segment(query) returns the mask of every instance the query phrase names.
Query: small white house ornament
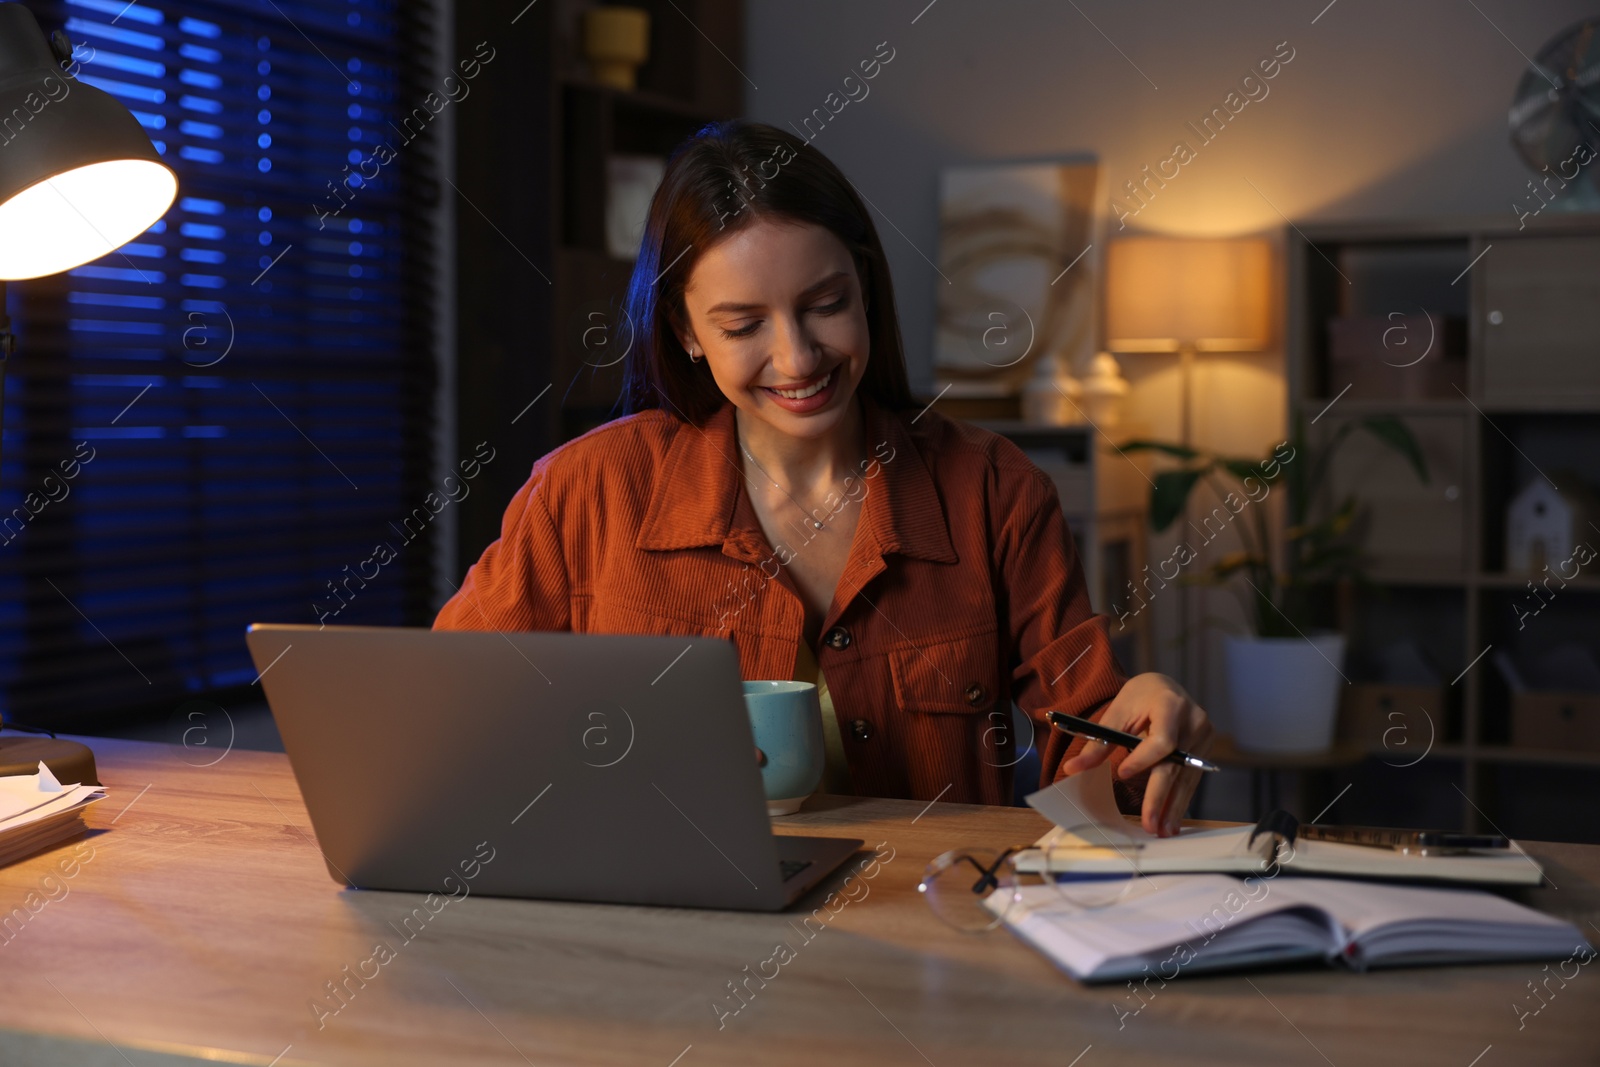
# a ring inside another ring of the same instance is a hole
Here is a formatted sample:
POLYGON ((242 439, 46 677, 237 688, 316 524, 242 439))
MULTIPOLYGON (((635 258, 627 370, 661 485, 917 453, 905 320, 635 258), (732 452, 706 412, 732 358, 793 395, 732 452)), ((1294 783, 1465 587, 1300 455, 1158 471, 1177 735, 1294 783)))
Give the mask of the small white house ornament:
POLYGON ((1600 503, 1593 491, 1569 473, 1556 471, 1548 479, 1538 475, 1512 499, 1507 509, 1506 568, 1508 573, 1538 575, 1548 566, 1567 559, 1591 529, 1590 522, 1600 527, 1600 503))

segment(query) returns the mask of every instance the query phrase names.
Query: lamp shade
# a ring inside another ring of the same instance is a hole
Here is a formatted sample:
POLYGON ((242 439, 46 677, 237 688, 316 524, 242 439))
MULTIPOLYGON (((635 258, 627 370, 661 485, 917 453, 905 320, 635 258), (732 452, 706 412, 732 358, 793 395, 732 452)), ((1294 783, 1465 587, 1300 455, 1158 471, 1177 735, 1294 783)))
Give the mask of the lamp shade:
POLYGON ((29 9, 17 3, 0 3, 0 279, 25 279, 61 272, 105 255, 146 230, 162 216, 176 197, 177 181, 134 116, 108 93, 67 76, 29 9))
POLYGON ((1113 242, 1108 249, 1106 273, 1106 347, 1115 352, 1173 351, 1190 346, 1197 351, 1241 352, 1263 350, 1271 339, 1272 248, 1267 240, 1259 238, 1211 239, 1154 237, 1131 237, 1113 242))

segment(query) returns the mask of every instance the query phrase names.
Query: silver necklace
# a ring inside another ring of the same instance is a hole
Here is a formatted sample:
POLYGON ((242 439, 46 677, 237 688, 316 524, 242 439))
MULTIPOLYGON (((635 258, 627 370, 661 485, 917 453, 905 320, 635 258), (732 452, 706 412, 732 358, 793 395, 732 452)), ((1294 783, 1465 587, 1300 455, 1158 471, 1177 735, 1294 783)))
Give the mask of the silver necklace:
POLYGON ((742 443, 740 442, 741 451, 774 488, 779 489, 803 514, 807 515, 812 526, 819 531, 826 529, 825 524, 814 517, 790 492, 771 477, 742 443))

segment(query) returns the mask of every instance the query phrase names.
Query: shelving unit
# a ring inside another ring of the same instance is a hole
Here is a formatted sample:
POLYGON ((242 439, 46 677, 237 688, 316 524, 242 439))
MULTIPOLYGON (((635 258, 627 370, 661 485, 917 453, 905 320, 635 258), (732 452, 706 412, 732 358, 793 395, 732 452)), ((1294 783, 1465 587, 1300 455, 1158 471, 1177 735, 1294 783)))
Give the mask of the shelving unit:
POLYGON ((1600 752, 1535 750, 1510 745, 1511 699, 1492 657, 1569 640, 1600 649, 1600 563, 1566 585, 1537 619, 1520 628, 1511 604, 1530 578, 1505 571, 1505 505, 1531 480, 1559 467, 1600 488, 1600 216, 1540 217, 1523 228, 1509 215, 1291 227, 1286 232, 1289 273, 1288 387, 1291 410, 1305 417, 1313 446, 1349 419, 1385 413, 1403 419, 1423 445, 1432 479, 1423 486, 1398 456, 1372 441, 1353 436, 1332 466, 1325 506, 1351 492, 1367 505, 1366 546, 1376 590, 1359 596, 1350 613, 1351 673, 1377 646, 1400 635, 1416 638, 1439 669, 1445 702, 1429 714, 1441 731, 1428 759, 1461 792, 1455 803, 1462 827, 1600 841, 1600 820, 1569 800, 1600 785, 1600 752), (1336 318, 1367 320, 1356 329, 1401 331, 1383 336, 1383 368, 1357 368, 1336 350, 1328 324, 1336 318), (1438 338, 1421 360, 1426 334, 1438 338))
POLYGON ((625 92, 593 81, 578 54, 577 25, 585 4, 568 1, 553 8, 559 23, 556 39, 565 43, 556 58, 556 119, 552 146, 559 161, 553 206, 557 239, 554 308, 551 325, 551 374, 560 402, 549 409, 555 441, 565 441, 617 416, 625 362, 619 357, 631 340, 632 326, 620 312, 634 261, 611 256, 606 247, 606 159, 614 154, 666 157, 675 146, 706 124, 733 117, 742 111, 743 82, 737 70, 742 42, 742 4, 737 0, 660 0, 635 4, 651 11, 651 58, 639 71, 637 89, 625 92))
POLYGON ((490 440, 498 456, 458 508, 458 574, 499 534, 504 506, 525 480, 534 461, 564 441, 615 416, 628 330, 618 313, 634 263, 606 254, 606 158, 615 153, 664 155, 705 123, 735 117, 743 112, 742 0, 629 0, 650 12, 649 58, 638 72, 637 90, 623 91, 598 84, 581 54, 580 19, 591 0, 481 0, 456 6, 456 40, 494 42, 503 57, 489 68, 456 118, 457 174, 443 195, 454 200, 456 216, 457 453, 470 456, 478 442, 490 440))

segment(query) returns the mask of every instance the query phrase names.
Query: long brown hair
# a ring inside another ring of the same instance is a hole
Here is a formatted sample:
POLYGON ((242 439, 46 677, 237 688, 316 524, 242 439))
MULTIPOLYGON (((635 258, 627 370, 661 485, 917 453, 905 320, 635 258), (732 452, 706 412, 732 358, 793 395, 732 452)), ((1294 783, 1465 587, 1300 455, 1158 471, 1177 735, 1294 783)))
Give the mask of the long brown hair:
POLYGON ((862 200, 840 170, 820 152, 801 139, 769 125, 740 119, 706 126, 674 149, 650 206, 640 251, 630 282, 625 309, 635 340, 629 353, 623 401, 626 413, 661 407, 699 426, 726 401, 704 361, 691 362, 673 326, 687 322, 683 293, 694 264, 714 243, 761 217, 818 225, 830 231, 851 251, 859 275, 871 347, 860 389, 884 407, 899 409, 913 406, 890 276, 880 239, 862 200))

